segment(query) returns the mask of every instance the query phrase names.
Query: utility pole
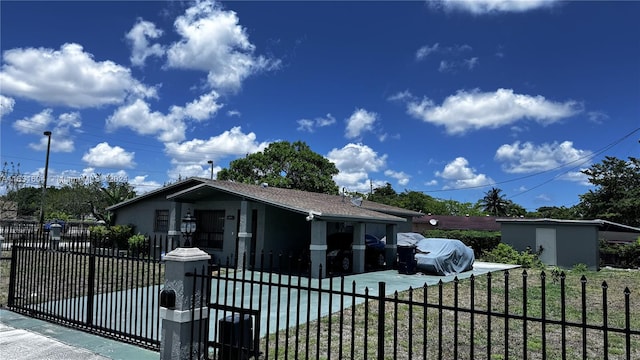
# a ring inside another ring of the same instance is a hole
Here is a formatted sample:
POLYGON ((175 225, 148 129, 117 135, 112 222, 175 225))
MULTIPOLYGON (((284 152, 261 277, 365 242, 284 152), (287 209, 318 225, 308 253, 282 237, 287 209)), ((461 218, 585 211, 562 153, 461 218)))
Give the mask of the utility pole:
POLYGON ((48 172, 50 148, 52 131, 44 131, 43 135, 48 137, 47 144, 46 158, 44 174, 44 179, 42 195, 41 206, 40 212, 39 227, 41 234, 43 234, 44 217, 44 213, 46 193, 47 186, 48 172))

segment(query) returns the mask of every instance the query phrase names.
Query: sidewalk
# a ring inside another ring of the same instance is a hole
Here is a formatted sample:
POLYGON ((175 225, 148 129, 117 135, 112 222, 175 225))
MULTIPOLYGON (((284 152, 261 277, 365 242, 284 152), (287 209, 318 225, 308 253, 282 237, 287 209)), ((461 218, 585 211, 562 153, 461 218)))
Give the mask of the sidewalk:
POLYGON ((2 360, 35 359, 64 359, 77 360, 137 359, 144 360, 159 359, 159 353, 109 339, 40 320, 27 317, 4 309, 0 309, 0 350, 2 360))

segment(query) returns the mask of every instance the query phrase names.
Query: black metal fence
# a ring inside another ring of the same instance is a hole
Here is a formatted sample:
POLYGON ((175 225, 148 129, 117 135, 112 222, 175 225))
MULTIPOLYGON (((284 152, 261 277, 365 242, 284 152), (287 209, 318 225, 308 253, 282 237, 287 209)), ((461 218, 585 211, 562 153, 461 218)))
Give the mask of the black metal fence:
MULTIPOLYGON (((462 280, 455 278, 452 282, 410 289, 404 292, 387 294, 385 281, 371 288, 363 288, 341 277, 310 279, 305 271, 295 271, 310 268, 297 261, 286 271, 274 272, 268 267, 253 271, 211 266, 186 275, 206 290, 208 312, 198 312, 203 328, 191 333, 203 333, 205 338, 197 341, 205 344, 206 354, 192 352, 193 358, 226 359, 333 359, 626 359, 640 359, 640 304, 627 287, 610 291, 606 282, 593 283, 582 277, 554 272, 531 275, 526 271, 491 273, 462 280)), ((264 255, 261 264, 273 263, 273 258, 265 260, 264 255)))
MULTIPOLYGON (((94 241, 86 236, 66 237, 55 248, 41 236, 31 234, 20 239, 32 247, 12 244, 9 286, 8 307, 13 311, 148 348, 158 350, 160 343, 160 323, 158 297, 164 278, 164 265, 151 249, 140 254, 125 250, 93 247, 94 241)), ((156 238, 149 242, 151 248, 163 242, 163 248, 171 249, 166 239, 156 238)))

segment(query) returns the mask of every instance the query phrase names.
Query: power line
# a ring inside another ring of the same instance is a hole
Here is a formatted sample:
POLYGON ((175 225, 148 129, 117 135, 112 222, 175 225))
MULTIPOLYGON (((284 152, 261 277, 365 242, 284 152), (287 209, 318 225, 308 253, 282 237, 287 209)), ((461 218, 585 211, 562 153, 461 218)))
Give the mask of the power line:
POLYGON ((455 188, 418 191, 424 193, 449 192, 451 191, 466 190, 481 188, 514 182, 552 172, 566 167, 571 164, 578 163, 578 165, 574 166, 544 182, 535 186, 531 189, 529 189, 510 197, 511 198, 517 196, 541 186, 556 179, 574 169, 584 164, 627 139, 640 130, 640 128, 636 128, 620 138, 591 154, 571 161, 553 168, 548 169, 527 175, 515 178, 487 184, 455 188))

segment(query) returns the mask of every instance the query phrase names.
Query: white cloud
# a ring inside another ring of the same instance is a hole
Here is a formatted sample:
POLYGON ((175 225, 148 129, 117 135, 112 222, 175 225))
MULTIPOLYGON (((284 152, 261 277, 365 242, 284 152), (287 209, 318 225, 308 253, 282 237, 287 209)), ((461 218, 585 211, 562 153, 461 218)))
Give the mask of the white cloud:
POLYGON ((407 113, 416 118, 432 124, 444 126, 448 134, 462 134, 470 130, 475 130, 483 128, 496 128, 511 124, 524 119, 532 119, 544 125, 550 124, 574 115, 582 111, 582 106, 574 101, 567 101, 563 103, 548 100, 541 96, 533 96, 521 94, 516 94, 510 89, 499 89, 494 92, 481 92, 477 89, 468 92, 461 90, 445 99, 441 105, 436 105, 432 100, 425 98, 420 101, 408 101, 407 106, 407 113))
MULTIPOLYGON (((208 164, 201 165, 199 164, 174 164, 174 167, 168 170, 167 174, 170 179, 174 179, 192 177, 199 177, 209 179, 211 176, 211 166, 208 164)), ((218 166, 214 166, 213 171, 213 178, 216 179, 218 172, 222 170, 222 167, 218 166)))
POLYGON ((213 89, 236 91, 240 89, 243 80, 249 76, 258 72, 275 69, 280 66, 280 61, 260 56, 254 56, 255 46, 250 42, 245 28, 239 25, 239 19, 234 11, 223 11, 219 5, 212 1, 199 1, 185 11, 184 15, 178 17, 174 23, 175 30, 183 38, 179 41, 172 44, 167 51, 168 60, 167 66, 177 68, 199 70, 208 72, 208 83, 213 89))
POLYGON ((138 19, 136 23, 131 30, 127 33, 125 37, 130 44, 132 49, 130 60, 133 66, 144 66, 146 59, 150 56, 162 57, 164 54, 164 50, 162 45, 158 44, 149 45, 148 39, 156 39, 162 36, 163 32, 161 29, 157 29, 155 25, 151 22, 138 19))
POLYGON ((408 90, 404 90, 404 91, 399 92, 388 97, 387 100, 390 101, 405 101, 403 102, 415 101, 415 97, 408 90))
MULTIPOLYGON (((558 178, 562 180, 574 182, 584 186, 592 186, 592 185, 589 181, 589 177, 585 174, 579 171, 569 171, 558 178)), ((584 169, 579 169, 582 170, 586 170, 586 168, 584 169)))
POLYGON ((456 72, 460 69, 473 70, 479 63, 479 57, 473 57, 468 59, 456 60, 441 60, 439 65, 438 72, 456 72))
POLYGON ((129 128, 137 133, 141 135, 157 135, 158 139, 164 142, 175 142, 184 140, 187 126, 187 120, 203 121, 216 115, 217 111, 224 105, 217 103, 219 95, 215 92, 211 92, 203 95, 199 98, 187 104, 183 107, 179 106, 172 106, 166 115, 156 111, 151 111, 149 104, 140 99, 119 108, 108 118, 106 122, 108 130, 114 130, 121 127, 129 128))
MULTIPOLYGON (((64 152, 68 153, 74 151, 74 143, 72 139, 65 137, 58 136, 52 132, 50 147, 50 152, 64 152)), ((42 151, 46 151, 49 141, 47 136, 41 136, 37 143, 29 143, 29 147, 35 150, 42 151)))
POLYGON ((126 151, 122 148, 118 146, 110 146, 107 142, 103 142, 90 149, 83 155, 82 160, 90 166, 94 167, 109 168, 132 168, 135 166, 134 157, 135 153, 126 151))
POLYGON ((230 117, 241 117, 241 112, 237 110, 230 110, 228 111, 227 112, 227 116, 230 117))
POLYGON ((133 179, 129 179, 128 183, 132 186, 137 195, 141 195, 148 192, 162 187, 162 184, 155 181, 147 180, 146 181, 147 175, 143 176, 135 176, 133 179))
POLYGON ((364 109, 356 109, 352 115, 347 119, 345 120, 347 124, 345 132, 345 136, 350 139, 356 138, 360 136, 363 132, 368 131, 373 131, 376 122, 379 116, 374 112, 369 112, 364 109))
POLYGON ((15 104, 15 100, 12 98, 1 95, 0 96, 0 120, 1 122, 3 116, 8 114, 12 112, 15 104))
POLYGON ((53 109, 45 109, 39 113, 27 118, 19 119, 14 122, 13 127, 17 132, 24 134, 41 135, 44 131, 49 130, 49 126, 53 121, 53 109))
POLYGON ((404 186, 405 186, 409 183, 410 179, 411 176, 403 172, 398 172, 391 170, 387 170, 383 173, 387 176, 396 179, 399 185, 404 186))
POLYGON ((591 111, 586 114, 588 119, 592 122, 597 124, 601 124, 610 118, 609 117, 606 113, 605 113, 598 111, 591 111))
MULTIPOLYGON (((257 142, 255 133, 244 134, 240 127, 235 127, 230 130, 226 131, 219 135, 211 137, 205 140, 199 139, 195 139, 179 143, 169 143, 165 144, 165 153, 170 157, 173 164, 192 165, 200 167, 200 173, 202 170, 202 164, 210 160, 217 162, 219 159, 230 156, 242 156, 264 150, 269 144, 265 142, 261 143, 257 142)), ((195 167, 190 168, 195 170, 195 167)))
POLYGON ((463 157, 459 157, 445 165, 444 170, 436 172, 436 176, 443 178, 446 182, 445 189, 454 188, 462 188, 479 187, 493 184, 494 182, 492 179, 484 174, 478 174, 475 169, 469 166, 468 160, 463 157))
POLYGON ((438 181, 436 179, 432 179, 432 180, 425 182, 424 185, 429 186, 434 186, 438 185, 438 181))
POLYGON ((77 44, 69 43, 61 46, 59 51, 43 48, 20 48, 4 51, 3 56, 4 64, 0 73, 0 81, 3 93, 14 96, 30 99, 47 104, 68 106, 75 108, 84 108, 97 107, 109 104, 121 104, 128 96, 143 97, 156 97, 156 89, 145 85, 134 79, 131 75, 130 70, 111 61, 96 62, 91 54, 84 52, 83 47, 77 44))
POLYGON ((433 6, 442 8, 446 10, 457 10, 471 13, 476 15, 502 13, 503 12, 511 12, 515 13, 524 12, 541 8, 545 8, 553 6, 558 1, 554 0, 442 0, 431 3, 433 6))
POLYGON ((463 65, 470 70, 474 69, 478 64, 479 62, 479 58, 477 57, 471 57, 473 58, 465 59, 463 61, 463 65))
POLYGON ((434 52, 438 51, 439 47, 439 43, 435 43, 433 46, 425 45, 419 48, 416 52, 416 60, 420 61, 424 59, 434 52))
POLYGON ((454 66, 452 62, 444 60, 441 60, 439 66, 438 71, 441 72, 445 72, 452 71, 452 70, 454 66))
POLYGON ((387 154, 380 156, 371 148, 366 145, 349 143, 340 149, 333 148, 326 156, 329 160, 335 164, 340 173, 333 178, 340 187, 344 187, 349 191, 369 192, 370 188, 369 172, 380 172, 386 165, 387 154))
POLYGON ((13 127, 18 133, 38 136, 37 143, 29 143, 29 147, 35 150, 46 150, 48 145, 49 139, 43 135, 44 131, 52 131, 50 150, 52 152, 72 152, 74 148, 72 129, 78 131, 82 124, 79 112, 64 113, 55 118, 52 109, 44 109, 43 111, 30 117, 17 120, 13 123, 13 127))
POLYGON ((325 127, 334 124, 337 120, 330 114, 328 114, 324 117, 318 117, 312 120, 308 119, 301 119, 297 121, 298 125, 297 130, 302 131, 310 132, 314 132, 315 128, 320 127, 325 127))
POLYGON ((592 151, 576 149, 571 141, 565 141, 561 143, 543 144, 537 146, 530 142, 521 143, 505 144, 498 148, 495 155, 495 159, 503 163, 501 168, 508 173, 528 173, 539 172, 558 168, 569 165, 575 166, 588 162, 593 155, 592 151))

